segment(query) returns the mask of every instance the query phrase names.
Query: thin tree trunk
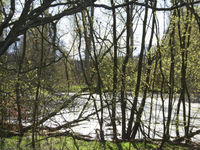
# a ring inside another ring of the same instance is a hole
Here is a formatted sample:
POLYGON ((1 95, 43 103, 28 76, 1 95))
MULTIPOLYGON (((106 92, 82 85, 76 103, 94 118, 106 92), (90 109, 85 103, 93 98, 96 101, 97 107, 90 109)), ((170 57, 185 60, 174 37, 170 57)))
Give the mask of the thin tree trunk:
POLYGON ((91 51, 91 35, 90 35, 88 30, 89 22, 88 23, 87 18, 86 11, 88 10, 84 10, 81 12, 83 25, 84 32, 83 30, 85 42, 85 58, 84 63, 85 71, 88 83, 89 81, 88 79, 90 78, 89 65, 89 54, 91 51))
POLYGON ((165 76, 163 72, 162 61, 162 55, 159 42, 158 37, 157 35, 158 54, 159 58, 159 68, 161 76, 161 80, 162 78, 161 82, 160 91, 160 95, 162 103, 162 108, 163 124, 163 136, 161 145, 160 145, 159 149, 162 150, 163 146, 165 142, 166 125, 165 112, 165 104, 163 95, 163 91, 165 91, 164 87, 166 86, 164 86, 165 80, 165 76))
POLYGON ((81 53, 81 40, 82 34, 81 33, 81 29, 79 25, 77 16, 75 14, 75 19, 78 30, 79 40, 78 50, 81 66, 81 67, 85 81, 86 84, 89 85, 90 85, 86 72, 86 70, 85 70, 83 61, 81 53))
MULTIPOLYGON (((131 32, 130 32, 132 28, 131 25, 132 17, 130 12, 131 10, 130 11, 130 7, 129 4, 126 8, 127 19, 126 24, 126 34, 127 32, 126 39, 126 55, 124 61, 123 59, 122 68, 121 91, 121 104, 122 120, 122 139, 125 139, 126 137, 126 102, 127 104, 125 97, 126 93, 125 95, 126 89, 126 74, 127 74, 126 72, 127 64, 129 60, 131 54, 130 49, 131 45, 130 47, 130 42, 131 32)), ((130 0, 126 0, 126 3, 130 2, 128 1, 130 0)))
MULTIPOLYGON (((175 24, 173 21, 172 26, 172 31, 171 31, 169 44, 170 48, 170 57, 171 55, 170 60, 171 58, 170 63, 171 63, 170 65, 170 69, 169 86, 169 94, 168 111, 168 117, 166 125, 166 134, 165 136, 166 140, 169 140, 170 136, 169 134, 170 128, 171 119, 172 111, 173 107, 172 109, 172 104, 174 92, 174 69, 175 61, 174 63, 175 59, 175 53, 174 55, 175 51, 174 47, 175 45, 175 38, 174 40, 175 32, 175 24)), ((174 11, 173 16, 176 16, 175 12, 174 11)))
MULTIPOLYGON (((191 22, 188 21, 191 20, 192 20, 193 16, 191 12, 190 15, 190 19, 189 16, 189 11, 187 8, 187 15, 186 17, 187 23, 185 27, 185 29, 186 31, 188 27, 188 29, 187 33, 188 31, 187 38, 187 43, 186 48, 187 46, 186 55, 186 60, 185 69, 187 70, 188 54, 188 49, 190 45, 191 30, 192 28, 191 22)), ((188 99, 188 115, 187 130, 186 128, 187 134, 185 135, 188 135, 190 131, 189 132, 190 128, 190 124, 191 120, 190 122, 191 116, 191 101, 190 94, 188 88, 186 80, 185 82, 186 92, 188 99)))
MULTIPOLYGON (((151 13, 153 14, 152 23, 152 27, 151 34, 150 38, 149 45, 147 52, 147 57, 148 55, 147 62, 148 62, 147 65, 147 70, 145 84, 146 84, 144 88, 143 97, 141 104, 139 108, 139 111, 138 111, 135 124, 133 128, 132 135, 131 137, 134 139, 135 139, 136 134, 140 125, 142 114, 145 106, 146 100, 147 92, 149 88, 150 75, 151 71, 151 67, 153 60, 151 57, 150 52, 152 45, 153 38, 155 25, 155 15, 156 15, 154 11, 151 13)), ((156 1, 151 5, 155 7, 156 5, 156 1)))
POLYGON ((88 21, 89 19, 90 31, 90 35, 91 41, 93 45, 94 57, 94 61, 95 67, 97 74, 97 79, 98 77, 97 83, 97 87, 98 93, 100 97, 101 115, 99 122, 100 128, 100 133, 101 141, 105 147, 105 140, 103 128, 104 120, 104 110, 103 101, 102 90, 103 84, 100 73, 99 64, 97 55, 95 42, 94 35, 93 21, 94 17, 94 7, 92 7, 91 10, 91 16, 90 16, 88 11, 87 10, 88 21))
POLYGON ((154 95, 154 91, 155 83, 157 68, 158 64, 157 53, 156 51, 156 59, 155 57, 156 60, 154 68, 153 78, 152 89, 151 97, 150 108, 149 120, 148 133, 148 137, 150 138, 151 125, 152 115, 153 109, 154 95))
POLYGON ((160 94, 162 103, 162 109, 163 123, 163 135, 162 142, 159 148, 161 150, 162 150, 162 148, 165 142, 166 125, 165 112, 165 104, 163 95, 163 91, 165 91, 164 88, 165 78, 162 68, 162 55, 160 50, 160 46, 158 49, 159 53, 159 66, 162 79, 161 84, 160 94))
MULTIPOLYGON (((145 45, 146 29, 148 14, 148 9, 149 8, 145 7, 145 12, 143 26, 143 31, 142 40, 141 49, 139 57, 138 68, 137 77, 137 81, 135 91, 135 95, 131 111, 130 119, 128 123, 127 134, 127 138, 129 139, 132 132, 132 127, 134 119, 134 116, 137 109, 138 98, 140 89, 140 85, 142 73, 143 55, 144 55, 145 45)), ((145 3, 148 4, 148 2, 149 1, 145 0, 145 3)))
POLYGON ((54 22, 56 23, 52 22, 52 28, 53 32, 52 43, 53 48, 52 51, 52 57, 54 62, 56 59, 56 43, 57 29, 57 25, 58 21, 54 22))
POLYGON ((38 77, 37 82, 36 93, 34 102, 33 115, 33 119, 32 134, 32 148, 35 149, 36 149, 35 141, 37 140, 37 134, 36 136, 37 131, 36 128, 37 130, 38 111, 39 99, 39 95, 41 84, 41 80, 42 70, 44 55, 44 30, 45 26, 43 24, 41 31, 41 47, 40 62, 38 69, 37 75, 38 77))
POLYGON ((21 110, 21 105, 20 98, 21 100, 20 93, 20 72, 22 71, 23 65, 24 60, 26 52, 26 32, 24 33, 23 42, 23 50, 22 55, 19 61, 18 67, 17 82, 15 88, 16 86, 16 100, 17 106, 18 116, 17 116, 18 118, 19 132, 21 136, 19 138, 18 146, 16 147, 20 148, 20 144, 22 139, 23 133, 22 117, 21 110))
MULTIPOLYGON (((181 101, 179 97, 179 100, 177 106, 176 120, 176 135, 179 139, 180 136, 179 129, 179 117, 180 109, 181 101)), ((181 98, 183 96, 180 95, 181 98)))
MULTIPOLYGON (((185 134, 186 138, 189 132, 190 118, 188 118, 188 122, 187 123, 186 108, 185 100, 186 100, 185 96, 187 93, 186 75, 187 65, 188 50, 190 38, 189 34, 188 36, 188 42, 186 43, 187 36, 186 34, 191 31, 191 29, 188 22, 189 16, 189 12, 187 9, 186 19, 186 23, 184 23, 184 31, 181 35, 181 27, 180 22, 181 14, 180 10, 176 10, 178 11, 178 18, 179 16, 178 25, 178 32, 180 44, 181 50, 181 57, 182 61, 181 66, 181 93, 179 101, 182 102, 183 106, 183 121, 185 132, 185 134), (188 30, 188 25, 189 27, 189 31, 188 30)), ((190 110, 191 105, 189 103, 189 115, 190 115, 190 110)))
POLYGON ((117 38, 116 33, 117 35, 116 24, 116 16, 115 7, 114 9, 115 4, 114 4, 113 0, 111 0, 111 4, 113 8, 112 7, 113 27, 113 36, 114 52, 114 60, 113 64, 114 62, 113 69, 113 93, 112 110, 112 116, 111 120, 113 128, 113 140, 116 141, 117 141, 117 136, 116 121, 115 123, 116 119, 116 104, 117 88, 117 38))

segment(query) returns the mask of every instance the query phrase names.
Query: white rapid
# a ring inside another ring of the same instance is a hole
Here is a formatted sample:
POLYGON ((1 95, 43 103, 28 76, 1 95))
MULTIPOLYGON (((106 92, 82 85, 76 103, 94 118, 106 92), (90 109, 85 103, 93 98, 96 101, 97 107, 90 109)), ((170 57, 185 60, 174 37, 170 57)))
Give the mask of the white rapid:
MULTIPOLYGON (((95 112, 94 105, 94 100, 96 103, 99 110, 100 108, 100 101, 99 95, 93 94, 88 102, 89 95, 84 94, 84 96, 81 96, 73 102, 73 106, 60 111, 57 115, 53 117, 44 123, 45 126, 54 127, 62 125, 66 123, 77 119, 86 103, 87 103, 86 107, 82 114, 83 118, 92 113, 95 112)), ((162 138, 163 132, 163 112, 162 101, 159 95, 155 95, 152 100, 149 95, 146 100, 146 103, 142 117, 143 128, 146 134, 148 133, 149 120, 151 104, 152 102, 152 113, 150 127, 150 136, 157 139, 162 138)), ((96 113, 87 119, 78 123, 76 126, 63 129, 63 131, 68 130, 82 135, 89 136, 93 138, 98 138, 99 126, 96 113)), ((190 131, 195 131, 200 129, 200 103, 191 103, 191 118, 190 131)), ((104 109, 104 133, 109 141, 112 137, 112 127, 108 124, 110 124, 110 119, 107 106, 104 109)), ((174 98, 173 105, 172 114, 171 118, 172 118, 170 129, 170 134, 172 137, 176 137, 175 126, 176 115, 178 99, 178 95, 177 98, 174 98)), ((120 103, 117 103, 117 118, 116 122, 117 126, 118 138, 121 138, 121 110, 120 103)), ((183 117, 183 108, 181 103, 180 115, 179 118, 180 132, 180 136, 184 136, 183 117)), ((167 120, 168 110, 168 98, 166 94, 164 100, 164 108, 165 120, 167 120)), ((106 105, 106 101, 111 104, 112 98, 108 94, 103 96, 104 102, 105 107, 106 105)), ((200 141, 200 135, 196 135, 196 136, 191 139, 194 141, 200 141)), ((141 133, 137 133, 137 138, 143 138, 143 135, 141 133)), ((131 96, 126 97, 132 102, 134 98, 131 96)), ((186 101, 186 114, 188 114, 188 104, 186 101)), ((139 106, 142 98, 143 97, 139 97, 138 107, 139 106)), ((127 109, 127 118, 130 114, 130 110, 127 109)), ((128 107, 130 108, 131 104, 128 102, 128 107)), ((69 94, 73 96, 73 93, 69 94)))

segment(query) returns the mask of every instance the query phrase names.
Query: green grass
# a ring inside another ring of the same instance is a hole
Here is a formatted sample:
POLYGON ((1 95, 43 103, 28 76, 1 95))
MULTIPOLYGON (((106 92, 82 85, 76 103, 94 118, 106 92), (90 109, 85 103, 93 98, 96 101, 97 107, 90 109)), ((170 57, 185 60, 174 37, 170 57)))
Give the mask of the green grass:
MULTIPOLYGON (((121 150, 157 150, 159 147, 159 145, 153 144, 152 143, 136 142, 131 144, 130 142, 123 142, 118 144, 111 142, 106 142, 105 145, 104 145, 97 141, 92 141, 88 142, 81 140, 74 140, 74 139, 70 137, 66 137, 62 136, 63 137, 55 137, 49 138, 41 137, 37 139, 42 141, 38 141, 36 144, 37 147, 36 150, 78 150, 76 149, 83 150, 121 150)), ((4 139, 4 150, 13 150, 17 149, 18 137, 12 137, 14 138, 10 138, 4 139)), ((21 143, 21 150, 31 150, 31 137, 29 136, 24 136, 21 143)), ((164 148, 162 149, 167 150, 184 150, 188 149, 187 147, 179 146, 180 145, 165 144, 164 148)))

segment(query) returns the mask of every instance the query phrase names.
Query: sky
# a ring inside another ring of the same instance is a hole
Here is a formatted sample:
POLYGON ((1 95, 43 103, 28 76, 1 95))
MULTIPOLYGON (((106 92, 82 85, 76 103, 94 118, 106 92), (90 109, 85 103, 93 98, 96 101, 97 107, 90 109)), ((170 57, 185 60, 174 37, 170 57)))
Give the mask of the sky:
MULTIPOLYGON (((102 38, 104 37, 103 33, 106 33, 106 30, 110 33, 109 38, 112 42, 112 35, 111 31, 112 23, 111 10, 106 10, 103 8, 95 8, 95 24, 96 26, 95 31, 102 34, 102 38), (106 29, 106 27, 109 22, 110 24, 110 30, 106 29), (100 26, 102 31, 99 31, 100 26)), ((73 16, 67 16, 69 17, 64 17, 59 23, 59 32, 62 37, 61 39, 66 47, 65 48, 67 52, 70 48, 72 43, 72 41, 74 34, 74 21, 73 16)), ((133 54, 138 55, 140 51, 141 42, 142 36, 142 32, 143 22, 144 10, 141 14, 141 16, 137 15, 136 16, 133 25, 133 29, 135 30, 134 37, 134 49, 136 49, 133 54), (136 25, 136 21, 138 17, 139 19, 137 29, 135 29, 136 25)), ((158 11, 157 14, 157 18, 159 26, 159 34, 160 40, 167 29, 167 28, 169 24, 169 12, 158 11)), ((121 14, 122 17, 119 15, 122 10, 118 9, 116 10, 117 16, 117 23, 118 29, 117 27, 118 35, 122 29, 124 25, 124 21, 122 18, 124 17, 124 19, 126 18, 125 12, 121 14)), ((103 4, 110 5, 110 1, 108 0, 99 0, 95 3, 98 4, 103 4)), ((146 46, 148 46, 147 42, 148 43, 150 35, 151 25, 148 28, 147 32, 146 41, 147 41, 146 46)), ((159 0, 157 6, 160 7, 164 7, 164 1, 159 0)), ((154 36, 153 45, 156 45, 157 41, 157 40, 154 36)), ((149 18, 150 18, 151 14, 152 14, 150 8, 149 10, 149 18)), ((166 7, 170 7, 168 3, 166 3, 166 7)), ((124 33, 124 38, 126 34, 127 33, 124 33)), ((125 44, 122 41, 122 45, 125 44)), ((149 20, 148 18, 148 23, 150 20, 150 19, 149 20)), ((133 11, 134 15, 135 11, 133 11)))
MULTIPOLYGON (((95 32, 99 33, 102 39, 104 36, 108 36, 108 40, 112 41, 112 21, 111 10, 107 10, 103 8, 95 8, 95 16, 94 20, 95 24, 95 32), (107 29, 108 25, 109 23, 109 29, 108 27, 107 29)), ((58 26, 58 31, 59 35, 58 37, 62 43, 64 50, 68 52, 72 45, 75 34, 74 33, 75 26, 74 23, 74 17, 72 16, 66 16, 68 17, 64 17, 59 21, 58 26)), ((138 55, 140 51, 141 44, 142 34, 143 21, 144 11, 141 11, 143 9, 140 9, 141 14, 142 15, 136 14, 133 23, 133 30, 135 30, 134 35, 134 55, 138 55), (136 24, 138 20, 138 24, 136 29, 136 24)), ((157 18, 159 25, 159 35, 160 39, 161 39, 167 28, 169 24, 169 12, 164 12, 160 11, 158 12, 157 13, 157 18)), ((126 14, 124 13, 119 14, 123 10, 122 9, 116 9, 117 17, 117 28, 118 34, 121 32, 123 27, 124 27, 126 18, 126 14)), ((16 4, 17 11, 15 14, 15 18, 18 18, 21 13, 23 5, 24 0, 17 0, 17 6, 16 4)), ((94 3, 97 4, 103 4, 111 6, 110 5, 110 0, 98 0, 94 3)), ((64 7, 63 6, 56 9, 49 9, 49 12, 53 15, 60 11, 62 11, 64 7)), ((121 45, 125 45, 125 41, 126 31, 123 35, 123 38, 119 41, 121 45)), ((157 8, 158 7, 164 7, 164 1, 162 0, 158 0, 157 8)), ((148 28, 147 33, 146 40, 148 43, 150 35, 151 25, 148 28)), ((71 55, 78 54, 77 49, 77 42, 73 53, 70 53, 71 55)), ((155 37, 154 36, 153 44, 156 45, 157 41, 155 37)), ((169 2, 166 2, 166 7, 169 7, 169 2)), ((149 8, 149 16, 151 15, 151 11, 149 8)), ((134 15, 136 12, 134 8, 133 13, 134 15)), ((145 46, 148 46, 147 42, 145 46)), ((138 10, 140 7, 137 7, 138 10)), ((34 5, 37 6, 37 4, 34 5)), ((168 1, 170 0, 165 0, 168 1)), ((84 50, 84 45, 83 48, 84 50)))

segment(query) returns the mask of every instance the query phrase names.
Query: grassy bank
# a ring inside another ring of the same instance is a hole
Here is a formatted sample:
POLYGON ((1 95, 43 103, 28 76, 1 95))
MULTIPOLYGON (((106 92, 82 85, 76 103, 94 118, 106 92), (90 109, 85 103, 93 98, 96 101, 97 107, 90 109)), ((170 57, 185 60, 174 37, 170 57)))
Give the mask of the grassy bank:
MULTIPOLYGON (((149 150, 155 150, 159 148, 159 144, 148 143, 142 142, 136 142, 132 143, 128 142, 122 142, 118 144, 112 142, 108 142, 108 141, 104 144, 101 143, 97 141, 86 141, 74 139, 75 138, 60 136, 62 137, 53 137, 49 138, 45 137, 38 137, 36 144, 37 147, 36 150, 105 150, 121 150, 149 150)), ((5 150, 13 150, 17 149, 18 137, 15 137, 11 138, 1 139, 1 147, 5 150)), ((24 136, 21 143, 20 148, 21 146, 21 150, 31 150, 31 136, 24 136)), ((166 150, 186 150, 190 148, 186 147, 187 146, 174 145, 166 143, 163 149, 166 150)))

